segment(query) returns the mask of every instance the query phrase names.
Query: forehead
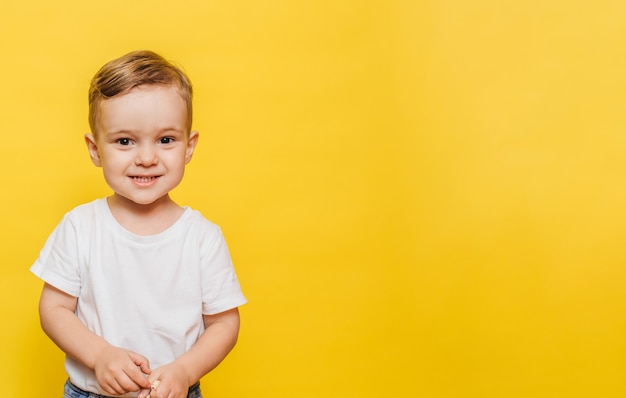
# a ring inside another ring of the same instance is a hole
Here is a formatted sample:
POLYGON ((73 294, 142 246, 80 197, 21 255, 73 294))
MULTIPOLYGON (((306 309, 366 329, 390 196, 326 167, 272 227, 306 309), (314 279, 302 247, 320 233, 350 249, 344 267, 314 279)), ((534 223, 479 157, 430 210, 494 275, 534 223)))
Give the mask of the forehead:
POLYGON ((97 128, 103 134, 120 131, 128 131, 147 132, 166 129, 175 129, 183 131, 187 130, 187 106, 177 89, 173 86, 148 85, 136 87, 128 92, 109 99, 102 100, 98 107, 99 113, 97 128))

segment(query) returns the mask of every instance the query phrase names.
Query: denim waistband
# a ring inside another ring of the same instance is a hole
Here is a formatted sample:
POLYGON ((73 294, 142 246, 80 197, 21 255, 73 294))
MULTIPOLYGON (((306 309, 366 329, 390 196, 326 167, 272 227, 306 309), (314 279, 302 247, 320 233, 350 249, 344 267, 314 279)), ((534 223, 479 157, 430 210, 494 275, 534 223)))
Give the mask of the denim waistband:
MULTIPOLYGON (((117 398, 115 397, 108 396, 86 391, 81 389, 76 386, 68 379, 66 383, 66 387, 68 387, 75 392, 80 394, 81 397, 96 398, 117 398)), ((198 380, 194 385, 190 386, 188 392, 188 396, 192 396, 192 393, 199 392, 200 383, 198 380)), ((200 395, 195 395, 198 396, 200 395)))

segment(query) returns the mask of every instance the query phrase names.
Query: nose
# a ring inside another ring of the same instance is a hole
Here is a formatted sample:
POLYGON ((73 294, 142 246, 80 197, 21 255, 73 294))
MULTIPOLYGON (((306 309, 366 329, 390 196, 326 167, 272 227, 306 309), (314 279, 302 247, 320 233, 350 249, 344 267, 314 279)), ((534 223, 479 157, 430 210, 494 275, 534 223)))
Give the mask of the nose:
POLYGON ((137 149, 137 153, 135 159, 135 164, 139 166, 149 167, 158 164, 158 158, 156 148, 151 145, 140 145, 137 149))

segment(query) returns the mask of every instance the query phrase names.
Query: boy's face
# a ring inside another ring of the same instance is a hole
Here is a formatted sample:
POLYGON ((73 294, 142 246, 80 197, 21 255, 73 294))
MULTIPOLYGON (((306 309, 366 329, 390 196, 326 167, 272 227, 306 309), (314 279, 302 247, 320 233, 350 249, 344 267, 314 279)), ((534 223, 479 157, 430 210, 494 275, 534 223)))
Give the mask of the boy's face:
POLYGON ((104 178, 116 195, 141 205, 149 205, 168 197, 168 193, 179 184, 183 177, 185 165, 190 161, 198 138, 197 132, 187 133, 187 106, 174 87, 153 85, 138 87, 126 94, 102 101, 99 112, 96 138, 90 134, 85 137, 93 164, 103 168, 104 178))

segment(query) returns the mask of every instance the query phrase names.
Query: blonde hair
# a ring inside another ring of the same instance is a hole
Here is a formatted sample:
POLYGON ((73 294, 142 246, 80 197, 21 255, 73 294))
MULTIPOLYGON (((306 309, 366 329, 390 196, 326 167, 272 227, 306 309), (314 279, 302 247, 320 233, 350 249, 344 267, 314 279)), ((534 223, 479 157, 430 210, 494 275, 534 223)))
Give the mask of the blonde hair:
POLYGON ((134 88, 144 85, 155 85, 174 86, 187 105, 187 133, 191 129, 192 117, 192 96, 193 92, 191 83, 188 77, 182 70, 159 55, 151 51, 134 51, 107 63, 98 71, 91 81, 89 92, 89 122, 93 135, 97 134, 96 127, 99 114, 99 106, 102 101, 127 93, 134 88))

